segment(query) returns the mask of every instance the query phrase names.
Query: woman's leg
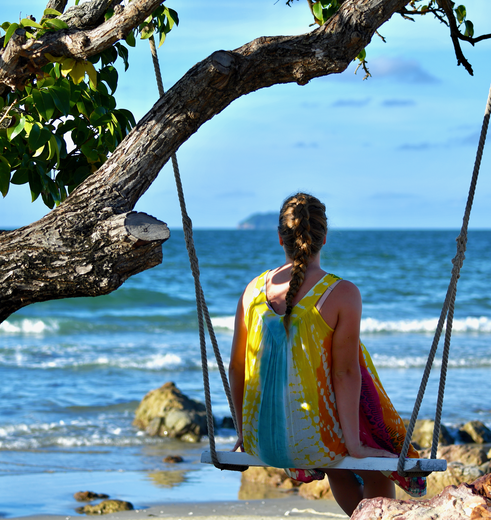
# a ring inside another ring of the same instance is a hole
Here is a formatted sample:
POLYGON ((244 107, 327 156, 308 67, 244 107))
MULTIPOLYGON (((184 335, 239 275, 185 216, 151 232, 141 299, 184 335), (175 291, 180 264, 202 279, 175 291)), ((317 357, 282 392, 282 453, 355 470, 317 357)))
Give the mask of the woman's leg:
POLYGON ((371 498, 380 497, 395 498, 395 487, 393 482, 379 471, 368 471, 357 471, 364 482, 363 498, 371 498))
POLYGON ((363 487, 358 480, 352 471, 337 469, 338 470, 323 469, 329 479, 329 483, 333 494, 336 501, 346 514, 351 515, 359 503, 363 498, 363 487))
POLYGON ((359 481, 353 472, 349 470, 336 470, 324 469, 329 481, 334 497, 341 508, 342 508, 350 517, 362 499, 380 497, 395 498, 395 492, 394 483, 378 471, 359 471, 355 472, 363 479, 363 486, 359 481))

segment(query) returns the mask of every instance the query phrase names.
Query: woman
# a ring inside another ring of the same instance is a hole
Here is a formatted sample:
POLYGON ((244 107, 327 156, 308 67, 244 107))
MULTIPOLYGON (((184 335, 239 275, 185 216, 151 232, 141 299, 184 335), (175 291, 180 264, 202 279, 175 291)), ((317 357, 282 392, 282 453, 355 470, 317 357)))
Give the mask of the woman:
MULTIPOLYGON (((325 272, 320 265, 320 250, 326 242, 327 224, 324 205, 313 196, 299 193, 284 201, 279 218, 279 243, 285 249, 286 261, 282 266, 264 273, 250 282, 238 303, 229 372, 233 399, 237 414, 239 437, 235 447, 257 456, 268 465, 284 468, 294 478, 305 481, 322 478, 327 474, 334 497, 346 513, 351 515, 361 499, 378 496, 395 497, 393 481, 415 497, 425 494, 425 478, 401 478, 396 473, 388 474, 372 471, 356 471, 328 469, 330 465, 348 455, 354 457, 396 457, 401 450, 405 434, 403 423, 384 391, 368 353, 359 340, 362 306, 360 294, 355 285, 325 272)), ((418 457, 417 452, 411 447, 409 456, 418 457)))

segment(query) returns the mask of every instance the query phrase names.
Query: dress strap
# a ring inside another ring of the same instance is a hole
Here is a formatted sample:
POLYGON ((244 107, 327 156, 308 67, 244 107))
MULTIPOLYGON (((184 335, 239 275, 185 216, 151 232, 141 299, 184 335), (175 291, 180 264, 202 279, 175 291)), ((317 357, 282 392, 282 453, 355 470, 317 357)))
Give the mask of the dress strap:
POLYGON ((332 291, 337 285, 341 280, 339 279, 329 286, 322 295, 317 302, 315 306, 319 313, 325 301, 332 291))

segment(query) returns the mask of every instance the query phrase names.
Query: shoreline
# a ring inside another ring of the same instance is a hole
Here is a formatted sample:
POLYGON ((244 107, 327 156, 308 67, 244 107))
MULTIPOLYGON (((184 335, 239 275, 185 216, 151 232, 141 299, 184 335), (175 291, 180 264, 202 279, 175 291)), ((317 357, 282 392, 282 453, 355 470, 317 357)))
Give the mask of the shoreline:
MULTIPOLYGON (((210 502, 173 502, 156 505, 143 509, 138 509, 103 515, 107 520, 140 520, 150 518, 163 518, 173 520, 192 518, 196 520, 243 520, 247 518, 254 520, 266 519, 271 520, 290 517, 300 520, 322 517, 332 519, 348 519, 348 517, 341 509, 334 500, 325 499, 313 501, 297 496, 289 496, 279 499, 237 500, 210 502)), ((92 516, 83 514, 69 515, 40 514, 16 517, 8 517, 14 520, 70 520, 80 518, 86 518, 92 516)))

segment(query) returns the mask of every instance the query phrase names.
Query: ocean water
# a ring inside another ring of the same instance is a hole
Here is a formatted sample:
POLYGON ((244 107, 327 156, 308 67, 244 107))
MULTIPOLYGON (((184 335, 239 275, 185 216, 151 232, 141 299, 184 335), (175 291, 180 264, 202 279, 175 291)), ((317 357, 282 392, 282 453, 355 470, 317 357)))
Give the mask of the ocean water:
MULTIPOLYGON (((171 380, 188 396, 203 401, 201 367, 193 282, 181 231, 173 229, 170 240, 163 245, 164 259, 160 266, 131 278, 117 291, 105 297, 52 301, 26 307, 0 325, 0 518, 42 513, 74 514, 73 492, 88 490, 107 493, 113 497, 132 501, 136 507, 186 500, 230 500, 237 499, 241 476, 231 472, 222 472, 199 463, 200 452, 207 448, 205 439, 199 445, 188 445, 175 440, 151 438, 131 426, 135 408, 146 393, 171 380), (181 454, 186 461, 175 466, 161 461, 168 454, 181 454)), ((458 231, 418 231, 332 230, 322 255, 323 268, 359 285, 363 299, 362 339, 370 352, 386 390, 404 419, 410 416, 450 276, 458 231)), ((489 386, 491 358, 491 231, 470 231, 467 253, 458 288, 443 421, 450 428, 477 418, 491 427, 491 404, 482 390, 489 386)), ((232 230, 196 230, 195 239, 205 293, 224 361, 228 364, 235 306, 244 287, 254 276, 285 261, 274 231, 232 230)), ((210 350, 209 361, 214 414, 219 420, 229 414, 216 364, 210 350)), ((434 417, 440 363, 439 352, 419 417, 434 417)), ((229 450, 235 441, 232 430, 218 429, 218 448, 229 450)))

